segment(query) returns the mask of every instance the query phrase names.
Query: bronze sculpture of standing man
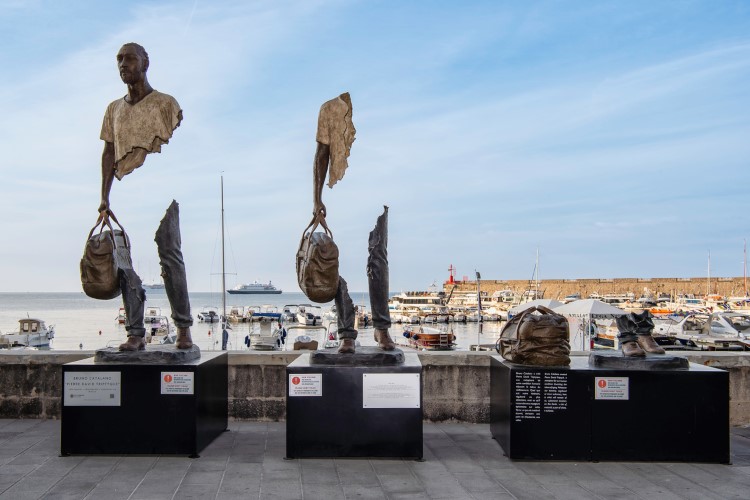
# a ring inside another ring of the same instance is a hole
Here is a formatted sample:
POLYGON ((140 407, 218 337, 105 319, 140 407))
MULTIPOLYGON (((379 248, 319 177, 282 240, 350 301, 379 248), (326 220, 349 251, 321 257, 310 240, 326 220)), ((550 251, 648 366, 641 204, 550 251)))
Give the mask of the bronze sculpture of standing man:
MULTIPOLYGON (((144 48, 136 43, 126 43, 117 53, 117 64, 121 79, 127 86, 127 95, 110 103, 105 114, 100 137, 105 143, 102 159, 102 175, 100 215, 103 219, 110 215, 109 195, 115 176, 119 180, 143 164, 147 154, 161 151, 161 146, 167 143, 182 120, 182 111, 175 98, 152 89, 146 75, 149 65, 149 58, 144 48)), ((189 350, 193 345, 189 328, 193 322, 190 312, 186 275, 181 248, 178 204, 173 200, 160 224, 155 237, 166 291, 172 311, 172 318, 177 328, 176 348, 189 350)), ((136 351, 145 349, 144 304, 146 297, 141 280, 132 268, 120 269, 120 284, 126 315, 127 341, 119 346, 120 351, 136 351)))
MULTIPOLYGON (((313 216, 327 216, 326 207, 322 201, 322 188, 327 175, 329 179, 328 184, 330 188, 343 177, 348 164, 347 159, 356 134, 352 119, 352 105, 349 93, 344 93, 339 96, 324 103, 320 110, 316 137, 317 145, 314 159, 313 176, 313 216)), ((375 227, 369 234, 367 273, 375 340, 380 348, 387 351, 394 350, 395 345, 389 334, 391 323, 388 307, 389 272, 387 256, 387 223, 388 207, 384 207, 384 212, 378 217, 375 227)), ((340 275, 335 300, 337 311, 338 335, 340 340, 339 353, 350 354, 355 352, 355 343, 358 332, 354 327, 355 321, 355 309, 349 294, 347 284, 340 275)))

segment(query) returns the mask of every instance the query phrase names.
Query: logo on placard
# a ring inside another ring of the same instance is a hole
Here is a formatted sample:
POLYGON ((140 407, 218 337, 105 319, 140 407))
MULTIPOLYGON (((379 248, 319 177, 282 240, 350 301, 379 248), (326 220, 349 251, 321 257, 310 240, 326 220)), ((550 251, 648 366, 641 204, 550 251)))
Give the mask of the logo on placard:
POLYGON ((292 378, 292 384, 294 385, 298 385, 301 381, 300 377, 295 376, 295 377, 292 378))
POLYGON ((164 381, 167 383, 168 383, 172 382, 173 378, 172 375, 168 374, 167 373, 164 377, 164 381))
POLYGON ((604 387, 605 389, 607 385, 607 381, 603 379, 602 379, 598 381, 598 386, 603 389, 604 387))

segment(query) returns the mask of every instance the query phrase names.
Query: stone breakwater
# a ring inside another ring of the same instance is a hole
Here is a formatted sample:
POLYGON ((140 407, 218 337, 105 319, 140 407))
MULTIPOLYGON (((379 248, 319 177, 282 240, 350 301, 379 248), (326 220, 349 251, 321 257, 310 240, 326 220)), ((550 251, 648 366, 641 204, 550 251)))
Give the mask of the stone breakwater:
MULTIPOLYGON (((577 293, 584 298, 594 293, 601 295, 633 293, 637 298, 647 290, 656 295, 664 293, 675 295, 680 294, 693 294, 701 297, 708 293, 709 281, 706 277, 695 277, 693 278, 610 278, 558 279, 545 279, 539 281, 539 289, 544 292, 544 298, 560 298, 577 293)), ((744 277, 713 277, 710 281, 710 293, 725 296, 745 296, 744 277)), ((520 294, 536 285, 527 280, 479 280, 480 290, 491 296, 495 291, 508 290, 520 294)), ((477 282, 469 280, 443 284, 443 290, 448 294, 455 287, 454 293, 465 292, 477 292, 477 282)))
MULTIPOLYGON (((447 422, 488 423, 490 403, 490 358, 495 352, 452 352, 418 353, 423 366, 423 418, 429 422, 447 422)), ((46 352, 31 353, 9 352, 0 353, 0 418, 31 418, 54 419, 61 417, 62 364, 94 356, 94 351, 46 352)), ((228 393, 229 417, 236 420, 269 421, 284 421, 286 414, 286 366, 299 356, 301 352, 273 352, 239 353, 230 352, 229 356, 228 393)), ((730 424, 736 426, 750 424, 750 353, 718 352, 680 352, 691 362, 727 370, 730 375, 730 424)))

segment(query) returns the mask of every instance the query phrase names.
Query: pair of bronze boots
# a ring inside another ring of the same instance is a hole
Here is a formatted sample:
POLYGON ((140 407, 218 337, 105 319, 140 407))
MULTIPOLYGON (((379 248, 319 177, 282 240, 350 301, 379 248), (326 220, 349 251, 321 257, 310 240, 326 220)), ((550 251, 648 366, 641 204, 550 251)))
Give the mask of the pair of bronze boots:
MULTIPOLYGON (((395 344, 389 334, 388 330, 375 329, 374 336, 375 339, 381 349, 387 351, 395 350, 395 344)), ((355 340, 351 338, 345 338, 341 340, 338 352, 342 354, 353 354, 355 351, 355 340)))
POLYGON ((665 350, 656 343, 650 333, 645 335, 638 335, 636 341, 630 341, 622 343, 621 346, 622 352, 624 356, 633 357, 642 357, 646 356, 646 353, 659 354, 664 354, 665 350))
POLYGON ((665 350, 656 343, 651 334, 654 328, 654 324, 651 318, 650 312, 647 309, 640 314, 632 313, 617 317, 616 321, 619 332, 619 336, 623 355, 629 357, 645 357, 646 353, 657 354, 664 354, 665 350))
MULTIPOLYGON (((145 341, 143 336, 131 335, 127 337, 127 341, 119 346, 119 351, 138 351, 145 350, 145 341)), ((190 349, 193 345, 193 344, 189 327, 177 329, 177 336, 175 342, 176 349, 190 349)))

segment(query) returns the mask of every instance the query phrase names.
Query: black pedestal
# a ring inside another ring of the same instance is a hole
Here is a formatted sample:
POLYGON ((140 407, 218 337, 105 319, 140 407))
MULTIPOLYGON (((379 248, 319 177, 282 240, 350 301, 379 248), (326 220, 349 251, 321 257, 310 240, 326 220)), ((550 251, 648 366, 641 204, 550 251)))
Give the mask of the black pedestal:
POLYGON ((408 353, 403 364, 391 366, 371 366, 316 364, 310 364, 310 354, 303 354, 287 367, 287 418, 286 422, 287 458, 340 457, 417 458, 423 457, 422 403, 421 364, 416 354, 408 353))
POLYGON ((168 454, 196 456, 218 435, 227 429, 228 395, 227 353, 203 352, 200 359, 178 364, 128 363, 95 363, 91 358, 63 365, 63 394, 61 444, 61 454, 168 454))
POLYGON ((729 372, 690 363, 688 370, 619 370, 591 368, 586 357, 573 357, 570 368, 529 367, 509 363, 494 355, 491 362, 491 433, 511 459, 574 460, 682 461, 729 463, 729 372))

